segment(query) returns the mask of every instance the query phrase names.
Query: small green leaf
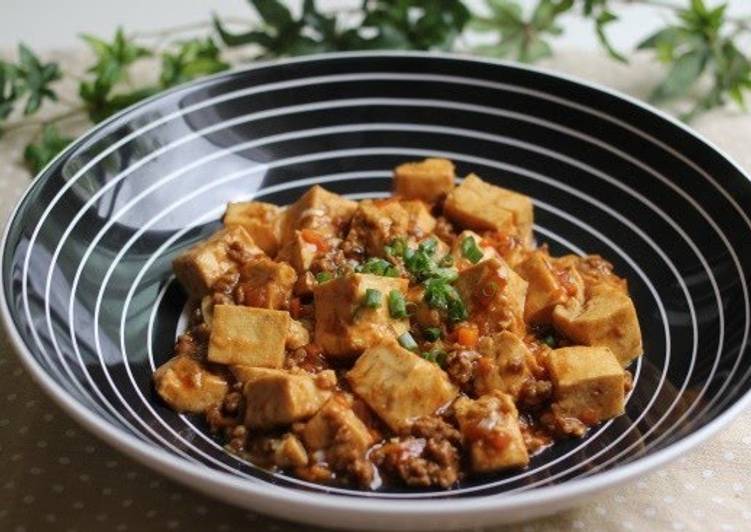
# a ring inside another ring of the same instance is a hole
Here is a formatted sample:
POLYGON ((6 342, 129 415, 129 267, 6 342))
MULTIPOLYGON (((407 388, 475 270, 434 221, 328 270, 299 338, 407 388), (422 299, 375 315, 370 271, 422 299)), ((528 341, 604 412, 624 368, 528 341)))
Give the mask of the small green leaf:
POLYGON ((216 73, 228 69, 229 65, 221 60, 220 51, 212 39, 196 39, 180 43, 177 51, 173 53, 167 52, 162 55, 162 72, 160 76, 160 82, 163 87, 168 87, 200 77, 216 73))
POLYGON ((280 29, 291 26, 294 22, 292 15, 288 8, 282 3, 277 0, 250 0, 251 3, 266 24, 274 28, 280 29))
POLYGON ((25 149, 24 154, 24 160, 29 169, 35 174, 39 172, 64 149, 71 143, 73 139, 61 135, 56 127, 48 124, 43 130, 41 138, 38 143, 29 144, 25 149))
POLYGON ((21 43, 19 47, 19 65, 17 69, 17 81, 16 94, 28 94, 23 114, 28 115, 38 111, 45 99, 57 100, 57 94, 50 88, 50 84, 59 79, 61 75, 57 63, 42 63, 29 47, 21 43))
POLYGON ((649 99, 654 102, 660 102, 679 97, 685 95, 698 79, 706 66, 707 56, 706 51, 693 51, 684 54, 678 58, 671 68, 665 79, 655 88, 649 99))

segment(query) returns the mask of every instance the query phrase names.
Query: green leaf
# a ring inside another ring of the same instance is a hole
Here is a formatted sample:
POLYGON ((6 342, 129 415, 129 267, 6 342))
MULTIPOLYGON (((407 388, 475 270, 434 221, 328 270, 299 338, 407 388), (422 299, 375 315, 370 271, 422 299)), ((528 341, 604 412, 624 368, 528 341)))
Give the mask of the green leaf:
POLYGON ((173 53, 167 52, 162 55, 162 71, 160 77, 160 84, 165 88, 203 76, 212 74, 228 69, 229 65, 221 60, 219 49, 211 38, 205 39, 196 39, 179 43, 177 51, 173 53))
POLYGON ((627 59, 619 52, 614 48, 606 34, 606 26, 619 19, 614 14, 604 9, 595 19, 595 29, 598 40, 612 58, 620 62, 627 63, 627 59))
POLYGON ((122 28, 118 28, 111 43, 89 34, 82 34, 81 38, 87 43, 95 55, 97 60, 95 64, 89 68, 89 72, 94 73, 100 81, 100 87, 111 87, 124 78, 127 67, 142 58, 152 55, 148 49, 138 46, 131 40, 126 37, 122 28))
POLYGON ((678 58, 671 68, 667 76, 654 90, 649 100, 657 103, 685 95, 693 85, 697 81, 704 70, 707 60, 707 55, 706 51, 693 51, 684 54, 678 58))
POLYGON ((295 23, 291 13, 282 3, 277 0, 250 0, 250 2, 266 24, 274 28, 281 29, 291 26, 295 23))
POLYGON ((43 130, 41 138, 38 143, 29 144, 24 151, 24 159, 27 166, 35 175, 39 172, 59 153, 72 142, 72 138, 65 137, 61 135, 56 127, 52 125, 47 125, 43 130))
POLYGON ((523 62, 533 63, 538 60, 552 55, 552 49, 548 43, 541 39, 537 38, 527 40, 519 54, 519 59, 523 62))
POLYGON ((57 94, 50 88, 50 84, 61 77, 58 63, 42 63, 36 55, 22 42, 19 46, 19 63, 17 71, 17 77, 19 84, 16 90, 21 94, 28 94, 23 114, 28 115, 38 111, 45 99, 57 100, 57 94))
POLYGON ((498 36, 496 43, 477 46, 473 51, 480 54, 504 57, 515 54, 517 59, 524 62, 533 62, 552 54, 552 48, 545 39, 546 36, 560 34, 561 30, 557 23, 558 18, 573 7, 574 0, 539 0, 529 19, 524 20, 521 7, 516 1, 506 0, 485 0, 493 16, 473 19, 471 27, 477 31, 492 32, 498 36))

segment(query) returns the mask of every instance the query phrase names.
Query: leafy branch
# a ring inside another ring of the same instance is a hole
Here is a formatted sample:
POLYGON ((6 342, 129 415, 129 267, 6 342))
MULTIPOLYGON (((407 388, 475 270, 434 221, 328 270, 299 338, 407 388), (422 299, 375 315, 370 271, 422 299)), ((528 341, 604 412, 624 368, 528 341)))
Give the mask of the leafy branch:
POLYGON ((279 0, 248 0, 256 15, 253 19, 220 17, 151 32, 127 33, 119 28, 109 40, 88 34, 80 36, 93 55, 92 65, 81 75, 61 71, 59 63, 42 61, 27 45, 20 44, 15 62, 0 60, 0 134, 27 134, 30 139, 23 156, 31 171, 37 172, 72 141, 67 125, 75 121, 96 123, 126 107, 174 85, 228 69, 232 62, 227 58, 241 55, 248 60, 338 51, 384 49, 437 50, 467 50, 484 55, 533 62, 553 54, 554 40, 562 35, 562 17, 580 17, 589 21, 602 47, 615 61, 628 62, 628 53, 613 46, 607 35, 610 26, 619 20, 618 11, 621 6, 637 4, 657 8, 670 15, 670 22, 637 46, 665 65, 665 75, 652 92, 649 100, 660 105, 688 104, 681 117, 687 121, 706 111, 733 101, 745 111, 746 94, 751 88, 751 61, 743 45, 751 32, 751 19, 728 17, 725 4, 711 8, 702 0, 539 0, 526 11, 519 0, 485 0, 479 12, 471 12, 464 0, 362 0, 356 8, 331 12, 320 9, 315 0, 303 0, 298 15, 279 0), (58 96, 58 83, 65 78, 78 80, 78 102, 63 102, 58 96), (133 84, 134 68, 156 65, 157 75, 147 83, 133 84), (469 48, 467 36, 484 43, 469 48))

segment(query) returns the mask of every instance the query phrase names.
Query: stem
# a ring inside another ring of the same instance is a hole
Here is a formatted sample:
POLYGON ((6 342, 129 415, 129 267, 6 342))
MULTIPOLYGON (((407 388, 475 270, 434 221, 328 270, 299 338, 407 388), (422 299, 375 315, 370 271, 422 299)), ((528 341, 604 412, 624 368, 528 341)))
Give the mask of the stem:
POLYGON ((7 133, 16 130, 31 127, 43 127, 64 121, 78 116, 83 114, 85 110, 85 107, 81 106, 58 114, 46 119, 37 119, 21 120, 9 123, 3 127, 3 131, 7 133))
MULTIPOLYGON (((157 30, 150 30, 135 32, 128 36, 133 39, 160 39, 173 36, 177 34, 193 31, 212 28, 214 23, 210 20, 204 20, 175 26, 157 30)), ((239 24, 249 26, 257 24, 252 20, 239 17, 224 17, 223 21, 233 24, 239 24)))

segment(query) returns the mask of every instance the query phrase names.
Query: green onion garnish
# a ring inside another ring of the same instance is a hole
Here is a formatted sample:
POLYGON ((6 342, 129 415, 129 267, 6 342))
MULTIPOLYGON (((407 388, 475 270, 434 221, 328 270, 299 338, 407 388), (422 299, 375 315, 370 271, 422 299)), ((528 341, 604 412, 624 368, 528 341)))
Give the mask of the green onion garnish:
POLYGON ((460 248, 463 256, 467 259, 474 264, 480 261, 483 257, 483 252, 479 248, 475 240, 472 236, 467 236, 461 241, 460 248))
POLYGON ((418 349, 418 345, 412 336, 408 331, 398 337, 398 341, 401 346, 407 350, 414 351, 418 349))
POLYGON ((379 290, 368 288, 366 291, 362 301, 362 306, 368 308, 377 308, 381 306, 382 294, 379 290))
POLYGON ((390 290, 388 297, 388 306, 390 315, 392 318, 399 319, 406 318, 408 315, 406 308, 406 303, 402 294, 397 290, 390 290))

